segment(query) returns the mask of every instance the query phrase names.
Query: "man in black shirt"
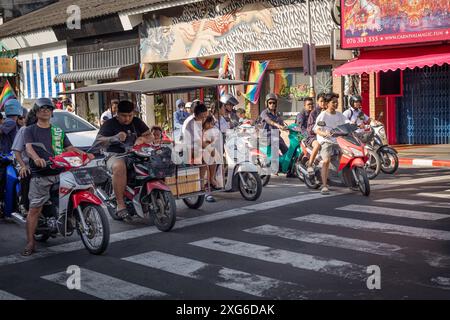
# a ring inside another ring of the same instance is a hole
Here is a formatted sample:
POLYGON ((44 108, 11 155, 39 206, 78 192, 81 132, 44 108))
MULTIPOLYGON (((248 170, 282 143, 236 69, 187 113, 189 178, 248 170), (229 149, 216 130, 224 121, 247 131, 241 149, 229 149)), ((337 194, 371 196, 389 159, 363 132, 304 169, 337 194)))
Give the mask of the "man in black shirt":
MULTIPOLYGON (((127 152, 126 147, 152 142, 152 135, 147 125, 140 119, 134 116, 134 104, 129 101, 120 101, 118 105, 118 111, 117 116, 107 121, 102 125, 98 134, 97 140, 108 144, 107 152, 115 154, 127 152)), ((118 158, 113 155, 107 162, 107 169, 113 172, 112 181, 113 187, 117 203, 117 215, 123 218, 127 218, 128 214, 124 200, 124 194, 127 182, 127 167, 124 158, 118 158)))

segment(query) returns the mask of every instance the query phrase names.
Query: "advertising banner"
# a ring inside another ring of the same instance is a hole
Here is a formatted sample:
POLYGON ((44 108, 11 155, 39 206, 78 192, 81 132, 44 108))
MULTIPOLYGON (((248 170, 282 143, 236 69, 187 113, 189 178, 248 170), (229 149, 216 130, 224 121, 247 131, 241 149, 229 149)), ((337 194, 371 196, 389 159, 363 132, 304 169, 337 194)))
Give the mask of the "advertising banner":
POLYGON ((444 0, 341 0, 341 45, 342 49, 403 44, 435 41, 450 40, 450 1, 444 0))

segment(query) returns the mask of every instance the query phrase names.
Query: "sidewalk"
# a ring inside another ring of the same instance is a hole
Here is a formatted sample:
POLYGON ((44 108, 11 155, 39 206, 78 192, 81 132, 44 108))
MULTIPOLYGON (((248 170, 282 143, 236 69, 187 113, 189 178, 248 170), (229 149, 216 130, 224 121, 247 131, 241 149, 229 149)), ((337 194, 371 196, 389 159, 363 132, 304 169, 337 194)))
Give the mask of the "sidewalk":
POLYGON ((443 144, 439 145, 397 145, 391 146, 398 151, 400 166, 428 167, 450 167, 450 144, 443 144))

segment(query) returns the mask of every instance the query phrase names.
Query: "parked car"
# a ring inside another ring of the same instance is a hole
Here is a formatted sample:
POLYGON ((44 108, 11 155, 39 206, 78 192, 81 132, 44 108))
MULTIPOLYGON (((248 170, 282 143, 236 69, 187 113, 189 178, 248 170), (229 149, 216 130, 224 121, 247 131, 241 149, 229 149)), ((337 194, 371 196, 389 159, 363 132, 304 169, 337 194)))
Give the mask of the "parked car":
POLYGON ((51 123, 56 125, 63 129, 66 134, 73 145, 78 148, 86 150, 92 145, 96 137, 98 132, 98 128, 93 125, 82 118, 74 114, 67 111, 59 110, 55 110, 51 119, 51 123))

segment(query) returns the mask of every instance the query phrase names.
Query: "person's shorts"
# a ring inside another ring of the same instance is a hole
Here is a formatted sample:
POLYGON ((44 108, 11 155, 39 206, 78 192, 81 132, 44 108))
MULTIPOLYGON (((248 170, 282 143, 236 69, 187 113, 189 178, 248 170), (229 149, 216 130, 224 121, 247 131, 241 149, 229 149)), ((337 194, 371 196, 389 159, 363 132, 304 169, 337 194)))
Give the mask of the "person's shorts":
POLYGON ((128 170, 128 164, 129 166, 127 159, 129 158, 125 157, 120 157, 117 155, 114 155, 110 156, 106 163, 107 170, 110 172, 112 172, 112 168, 115 162, 119 160, 120 160, 124 161, 127 168, 128 170))
POLYGON ((332 143, 326 142, 325 142, 321 144, 321 149, 320 153, 323 160, 330 159, 337 151, 338 153, 338 145, 332 143))
POLYGON ((51 187, 55 184, 59 183, 59 175, 55 175, 53 176, 40 176, 32 177, 30 183, 29 196, 28 194, 29 200, 29 208, 38 208, 43 206, 50 198, 50 193, 51 187))
POLYGON ((316 141, 317 141, 317 137, 315 136, 308 136, 306 139, 306 144, 307 146, 311 146, 312 147, 313 142, 316 141))

